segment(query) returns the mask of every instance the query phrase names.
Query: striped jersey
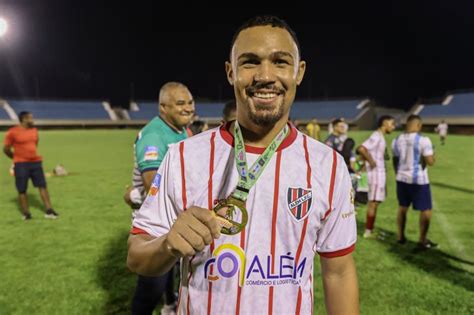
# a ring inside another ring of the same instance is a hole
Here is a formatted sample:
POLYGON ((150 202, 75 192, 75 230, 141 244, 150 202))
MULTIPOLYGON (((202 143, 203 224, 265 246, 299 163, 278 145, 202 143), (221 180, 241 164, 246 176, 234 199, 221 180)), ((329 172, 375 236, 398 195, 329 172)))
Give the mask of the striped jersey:
POLYGON ((386 142, 383 133, 378 130, 373 132, 369 138, 362 143, 362 146, 366 148, 374 160, 376 164, 376 168, 371 168, 368 162, 366 162, 366 167, 368 172, 375 171, 385 172, 385 160, 386 142))
MULTIPOLYGON (((178 314, 267 314, 275 313, 308 314, 313 312, 313 262, 316 254, 329 258, 346 255, 354 250, 356 239, 356 226, 353 201, 354 196, 348 171, 342 157, 329 147, 308 137, 291 126, 291 131, 272 157, 256 183, 250 190, 246 205, 249 217, 245 229, 237 235, 224 235, 191 258, 184 258, 181 263, 181 281, 178 314)), ((158 237, 167 233, 179 214, 192 206, 211 209, 221 200, 229 196, 236 187, 238 179, 234 156, 233 138, 228 124, 200 134, 171 147, 159 170, 147 197, 133 222, 132 234, 146 233, 158 237)), ((264 149, 245 145, 248 165, 252 165, 264 149)))
POLYGON ((428 156, 432 156, 434 153, 433 147, 430 139, 417 133, 413 132, 414 133, 403 133, 397 137, 392 142, 392 147, 393 155, 399 157, 398 169, 397 171, 396 180, 404 183, 424 185, 429 183, 428 173, 427 169, 423 164, 423 157, 428 156))

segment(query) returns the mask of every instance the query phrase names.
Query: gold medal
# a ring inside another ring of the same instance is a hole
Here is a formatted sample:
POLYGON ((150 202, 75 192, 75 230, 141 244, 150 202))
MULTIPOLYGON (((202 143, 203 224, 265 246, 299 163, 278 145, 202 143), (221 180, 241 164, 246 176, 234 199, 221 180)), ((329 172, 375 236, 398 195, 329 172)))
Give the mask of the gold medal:
POLYGON ((233 235, 237 234, 242 231, 245 227, 247 223, 248 219, 248 213, 245 207, 245 202, 232 196, 231 196, 226 199, 218 203, 213 209, 217 219, 221 227, 221 233, 228 235, 233 235), (238 215, 240 212, 240 222, 235 221, 234 217, 238 215))

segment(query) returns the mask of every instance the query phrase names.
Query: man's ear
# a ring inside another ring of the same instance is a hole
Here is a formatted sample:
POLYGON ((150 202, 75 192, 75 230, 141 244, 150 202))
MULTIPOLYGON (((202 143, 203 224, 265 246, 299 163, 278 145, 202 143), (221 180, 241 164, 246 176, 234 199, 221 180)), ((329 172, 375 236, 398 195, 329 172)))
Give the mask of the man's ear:
POLYGON ((233 71, 231 62, 227 61, 225 63, 225 68, 227 79, 230 85, 233 86, 233 71))
POLYGON ((298 86, 300 85, 303 79, 305 73, 306 67, 306 62, 304 61, 300 61, 298 66, 297 79, 296 81, 298 86))

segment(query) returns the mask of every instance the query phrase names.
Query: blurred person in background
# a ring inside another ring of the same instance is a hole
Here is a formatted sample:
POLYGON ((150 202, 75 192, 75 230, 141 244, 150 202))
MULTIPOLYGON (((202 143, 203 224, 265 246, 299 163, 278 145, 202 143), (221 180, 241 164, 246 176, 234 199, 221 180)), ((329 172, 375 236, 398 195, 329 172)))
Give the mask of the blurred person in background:
MULTIPOLYGON (((133 217, 135 217, 136 210, 140 208, 146 195, 154 195, 158 192, 152 185, 157 171, 167 152, 169 145, 176 143, 187 138, 186 126, 188 126, 193 116, 195 110, 193 97, 188 89, 184 84, 177 82, 168 82, 160 89, 159 100, 159 115, 152 120, 139 132, 134 145, 135 161, 132 180, 133 186, 127 189, 124 199, 133 209, 133 217)), ((174 268, 163 276, 155 277, 138 276, 137 285, 132 305, 132 314, 152 314, 165 291, 165 304, 161 311, 161 315, 175 314, 176 300, 174 289, 174 268)))
POLYGON ((366 162, 366 165, 369 187, 367 213, 365 233, 363 234, 364 238, 372 238, 378 205, 386 199, 386 172, 385 161, 389 159, 388 152, 386 146, 385 135, 391 133, 395 128, 395 121, 393 117, 388 115, 384 115, 379 118, 378 123, 378 129, 372 133, 370 137, 362 143, 362 145, 357 148, 357 152, 363 157, 366 162))
POLYGON ((346 125, 344 120, 340 118, 331 121, 332 129, 332 133, 324 140, 325 144, 332 148, 342 155, 350 173, 354 173, 355 161, 355 156, 353 152, 355 142, 352 138, 348 138, 346 125))
POLYGON ((441 145, 444 145, 447 136, 448 130, 448 124, 444 121, 446 120, 442 120, 437 126, 435 129, 435 132, 437 132, 440 138, 441 145))
POLYGON ((320 127, 318 123, 316 118, 313 118, 306 126, 306 133, 312 138, 319 141, 320 139, 320 127))
POLYGON ((24 220, 31 220, 32 218, 29 208, 27 193, 28 180, 31 178, 33 185, 39 189, 39 192, 45 208, 45 218, 56 219, 59 215, 53 210, 47 188, 45 176, 42 165, 42 158, 37 152, 37 148, 39 140, 38 131, 34 126, 33 116, 30 112, 24 111, 19 113, 19 118, 20 124, 9 129, 6 134, 4 141, 4 146, 3 151, 14 163, 14 172, 16 187, 19 194, 19 204, 24 220))
POLYGON ((208 125, 205 121, 201 120, 196 120, 198 121, 193 121, 189 126, 188 128, 192 134, 192 135, 196 135, 204 131, 208 130, 208 125))
POLYGON ((437 244, 428 239, 427 235, 429 228, 432 215, 432 201, 427 166, 432 166, 435 162, 433 146, 429 138, 420 134, 422 123, 420 116, 416 115, 410 115, 407 120, 406 127, 406 131, 393 140, 392 145, 394 167, 396 171, 397 191, 397 197, 399 205, 397 219, 398 233, 398 244, 406 244, 406 239, 405 235, 406 215, 411 204, 414 210, 420 211, 419 226, 420 224, 420 231, 418 247, 422 249, 428 249, 437 247, 437 244))

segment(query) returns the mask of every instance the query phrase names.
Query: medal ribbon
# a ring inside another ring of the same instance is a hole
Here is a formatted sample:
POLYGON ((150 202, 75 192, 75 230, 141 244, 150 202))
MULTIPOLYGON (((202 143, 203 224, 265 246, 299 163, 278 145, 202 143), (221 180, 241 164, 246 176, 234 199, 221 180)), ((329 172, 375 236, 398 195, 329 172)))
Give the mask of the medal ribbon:
POLYGON ((236 188, 231 195, 231 196, 244 202, 246 201, 250 190, 252 188, 278 148, 289 132, 289 128, 287 124, 272 141, 270 144, 261 155, 249 169, 247 163, 244 143, 241 129, 237 121, 236 121, 234 126, 235 158, 236 165, 239 176, 239 180, 236 188))

